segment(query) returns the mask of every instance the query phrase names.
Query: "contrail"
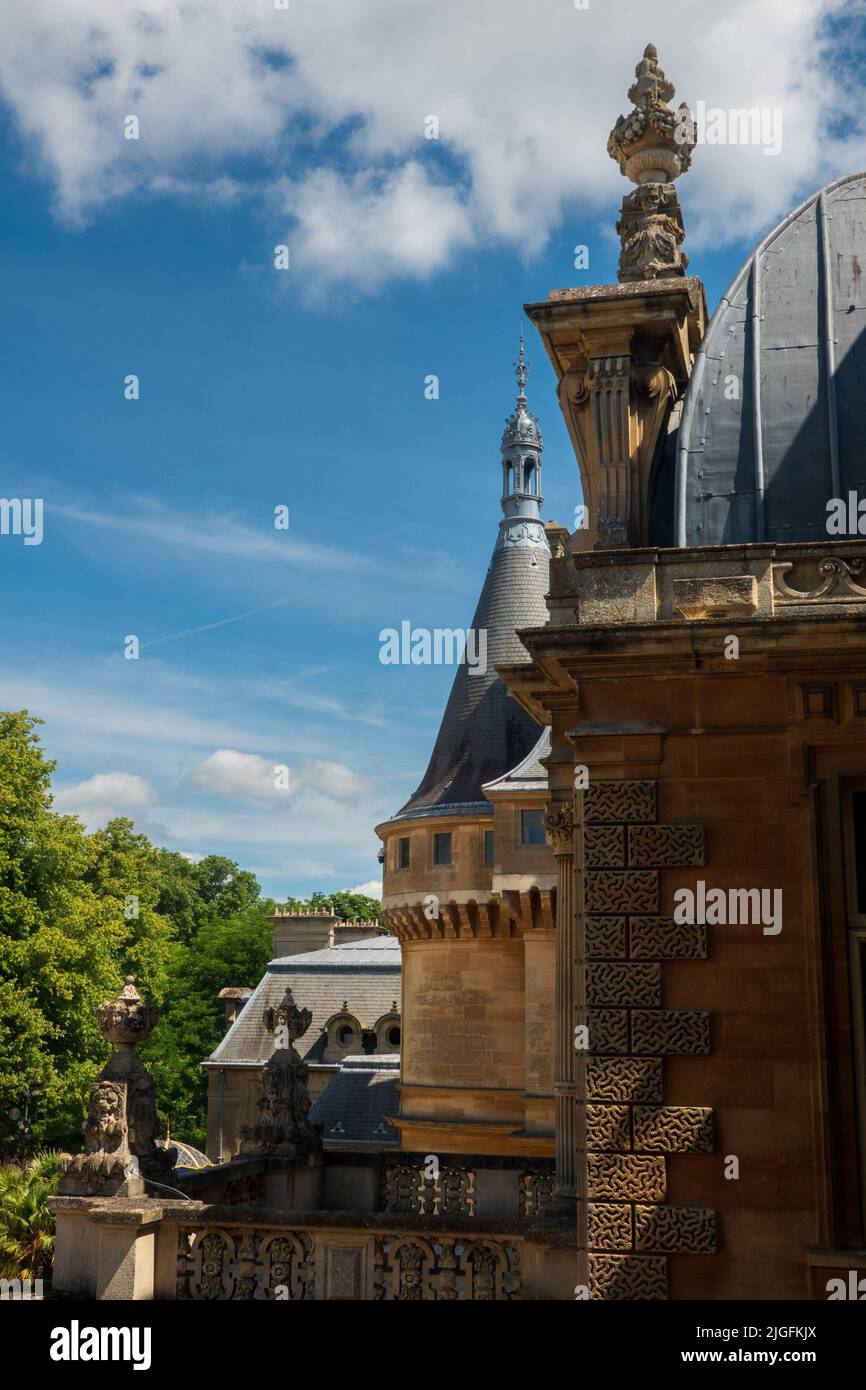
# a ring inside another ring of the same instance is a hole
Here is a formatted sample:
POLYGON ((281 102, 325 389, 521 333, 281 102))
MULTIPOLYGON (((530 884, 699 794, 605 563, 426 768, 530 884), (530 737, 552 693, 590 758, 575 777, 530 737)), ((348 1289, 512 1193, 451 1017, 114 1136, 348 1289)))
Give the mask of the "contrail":
POLYGON ((204 632, 260 614, 287 603, 291 600, 287 596, 263 607, 197 627, 185 630, 146 642, 140 643, 140 649, 162 644, 180 638, 204 632))

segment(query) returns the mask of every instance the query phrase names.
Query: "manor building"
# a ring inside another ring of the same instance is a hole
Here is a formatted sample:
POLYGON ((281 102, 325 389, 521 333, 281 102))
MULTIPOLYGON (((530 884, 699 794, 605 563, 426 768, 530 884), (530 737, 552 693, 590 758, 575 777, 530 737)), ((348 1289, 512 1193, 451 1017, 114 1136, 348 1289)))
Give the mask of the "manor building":
MULTIPOLYGON (((329 950, 376 958, 375 941, 279 956, 211 1060, 213 1076, 237 1061, 248 1037, 260 1095, 238 1144, 212 1140, 227 1162, 177 1179, 193 1202, 148 1195, 120 1204, 109 1243, 112 1206, 73 1188, 88 1162, 72 1161, 58 1209, 58 1288, 106 1297, 271 1298, 396 1301, 478 1299, 710 1300, 825 1298, 866 1275, 866 597, 863 540, 827 529, 848 494, 864 494, 866 174, 843 177, 806 200, 759 243, 708 322, 703 284, 689 270, 676 180, 689 169, 695 134, 650 44, 607 148, 629 182, 618 225, 622 247, 617 284, 556 290, 525 309, 546 351, 579 469, 588 524, 572 532, 541 520, 542 432, 527 402, 521 344, 517 401, 502 438, 502 519, 472 626, 487 633, 487 670, 459 666, 428 768, 412 798, 378 829, 384 851, 384 912, 396 944, 379 951, 402 970, 400 998, 356 972, 359 1003, 321 979, 329 950), (337 996, 382 1047, 327 1052, 337 996), (338 1069, 309 1120, 308 1066, 293 1043, 324 1036, 322 1062, 338 1069), (388 1120, 388 1141, 352 1131, 353 1120, 388 1120), (358 1096, 391 1081, 391 1110, 358 1096), (760 904, 755 913, 709 913, 720 902, 760 904), (388 1029, 400 1023, 399 1072, 388 1029)), ((132 1063, 109 1072, 117 1106, 132 1063)))

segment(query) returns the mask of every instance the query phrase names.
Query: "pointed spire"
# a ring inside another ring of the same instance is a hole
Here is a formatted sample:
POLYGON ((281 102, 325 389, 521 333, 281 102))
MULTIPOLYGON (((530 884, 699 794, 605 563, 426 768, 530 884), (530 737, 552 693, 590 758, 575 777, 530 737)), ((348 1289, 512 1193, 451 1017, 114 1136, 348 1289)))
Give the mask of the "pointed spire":
POLYGON ((524 339, 522 327, 520 333, 519 359, 515 366, 515 372, 518 388, 518 396, 517 400, 518 406, 526 404, 526 399, 525 389, 528 372, 528 368, 525 359, 524 339))
POLYGON ((500 534, 497 549, 507 545, 542 549, 549 553, 543 526, 540 519, 541 493, 542 436, 537 418, 528 408, 525 388, 528 372, 523 333, 521 328, 518 358, 514 365, 518 392, 515 409, 506 421, 501 446, 503 479, 502 508, 504 518, 500 525, 500 534))

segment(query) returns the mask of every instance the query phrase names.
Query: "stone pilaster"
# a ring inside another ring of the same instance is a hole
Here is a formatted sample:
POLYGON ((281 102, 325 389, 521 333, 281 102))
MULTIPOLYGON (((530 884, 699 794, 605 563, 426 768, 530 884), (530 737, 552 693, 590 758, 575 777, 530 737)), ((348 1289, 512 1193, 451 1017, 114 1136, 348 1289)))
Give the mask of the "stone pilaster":
POLYGON ((561 1204, 572 1204, 576 1197, 577 1141, 575 1099, 575 1025, 577 997, 574 898, 575 877, 574 850, 574 812, 572 803, 554 803, 550 805, 544 821, 554 854, 557 874, 555 982, 555 1067, 554 1076, 556 1155, 556 1199, 561 1204))

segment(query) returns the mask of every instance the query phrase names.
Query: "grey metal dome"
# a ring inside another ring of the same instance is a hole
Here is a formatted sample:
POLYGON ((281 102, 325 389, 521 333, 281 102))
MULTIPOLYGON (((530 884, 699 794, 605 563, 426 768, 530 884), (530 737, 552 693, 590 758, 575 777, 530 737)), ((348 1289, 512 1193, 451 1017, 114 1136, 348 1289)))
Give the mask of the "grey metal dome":
POLYGON ((674 528, 655 504, 653 544, 706 545, 756 541, 827 540, 827 502, 832 498, 845 498, 849 490, 866 491, 866 294, 862 274, 866 261, 866 174, 858 173, 831 183, 787 216, 758 246, 721 300, 699 352, 685 400, 676 452, 659 469, 655 502, 674 492, 674 528))

